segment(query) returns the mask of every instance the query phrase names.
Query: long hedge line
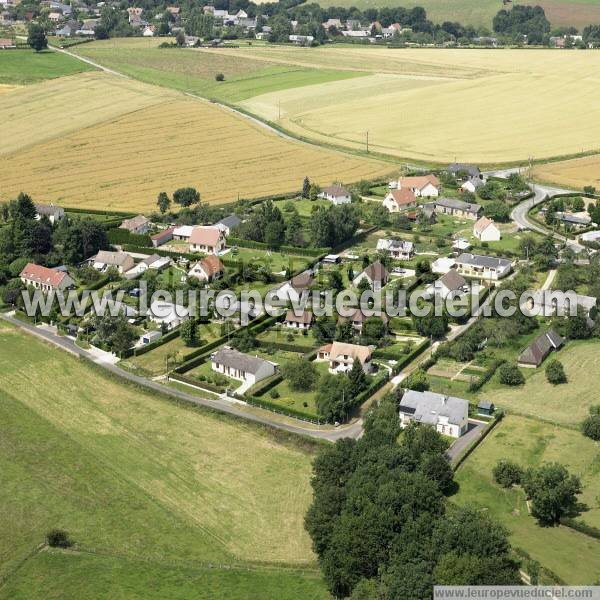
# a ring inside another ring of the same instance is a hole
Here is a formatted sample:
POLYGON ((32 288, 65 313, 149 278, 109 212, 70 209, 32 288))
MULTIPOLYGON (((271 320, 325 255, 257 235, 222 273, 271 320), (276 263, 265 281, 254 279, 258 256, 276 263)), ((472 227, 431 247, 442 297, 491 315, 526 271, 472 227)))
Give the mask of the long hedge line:
POLYGON ((352 408, 353 410, 362 404, 369 398, 373 395, 388 383, 390 379, 389 373, 386 371, 385 373, 375 378, 373 382, 362 392, 357 395, 354 400, 352 408))
POLYGON ((122 229, 117 227, 109 229, 107 233, 108 239, 111 244, 116 244, 120 245, 129 244, 140 247, 152 248, 152 242, 149 234, 138 234, 132 233, 126 229, 122 229))
POLYGON ((414 360, 421 354, 430 346, 430 339, 425 339, 409 354, 399 361, 393 366, 392 371, 393 375, 398 375, 405 366, 409 364, 414 360))
POLYGON ((289 417, 296 418, 316 424, 324 422, 312 413, 305 412, 301 410, 288 407, 284 407, 267 399, 254 396, 245 396, 244 401, 249 404, 289 417))
POLYGON ((492 378, 497 370, 502 364, 506 362, 504 359, 498 359, 493 361, 483 374, 477 379, 472 381, 469 385, 469 391, 478 391, 486 383, 492 378))
POLYGON ((173 380, 184 384, 188 384, 196 388, 205 389, 210 392, 221 394, 224 390, 223 388, 207 382, 201 381, 173 372, 169 374, 169 380, 173 380))
POLYGON ((65 210, 66 213, 79 213, 84 214, 107 215, 111 215, 117 217, 122 217, 124 218, 136 216, 136 213, 125 211, 115 211, 98 209, 84 208, 76 208, 66 207, 65 210))
POLYGON ((277 350, 302 354, 302 355, 306 355, 312 352, 314 348, 303 346, 297 345, 292 343, 278 342, 271 342, 264 340, 257 340, 259 347, 266 348, 273 348, 277 350))
POLYGON ((248 396, 262 397, 266 393, 272 389, 277 385, 282 382, 284 378, 280 373, 276 373, 270 377, 265 379, 253 388, 251 395, 249 392, 248 396))
POLYGON ((459 467, 471 454, 479 445, 489 434, 504 417, 504 413, 502 411, 498 411, 494 420, 489 423, 482 433, 471 445, 467 447, 466 451, 461 455, 459 457, 455 463, 454 462, 453 469, 456 471, 459 467))

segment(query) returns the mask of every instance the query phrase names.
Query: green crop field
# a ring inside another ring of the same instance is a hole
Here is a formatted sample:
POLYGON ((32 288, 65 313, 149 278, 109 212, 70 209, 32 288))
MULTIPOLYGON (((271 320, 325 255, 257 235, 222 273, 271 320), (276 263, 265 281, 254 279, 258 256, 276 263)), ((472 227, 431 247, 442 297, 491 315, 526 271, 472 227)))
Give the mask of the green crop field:
POLYGON ((0 522, 0 578, 8 577, 0 597, 89 597, 91 590, 104 589, 103 581, 111 580, 105 597, 140 597, 155 577, 155 597, 178 597, 195 582, 209 598, 243 597, 264 586, 263 598, 326 598, 302 520, 311 496, 309 481, 311 455, 289 442, 278 441, 269 433, 240 422, 177 405, 105 376, 99 370, 4 324, 0 328, 0 347, 12 350, 0 353, 0 423, 0 470, 3 474, 0 498, 4 516, 0 522), (75 553, 33 553, 52 527, 66 528, 75 542, 75 553), (243 572, 224 572, 218 565, 240 567, 243 572), (303 568, 306 574, 286 569, 303 568), (212 596, 208 590, 223 590, 212 596))
POLYGON ((544 566, 553 571, 570 584, 582 584, 598 580, 600 576, 600 541, 565 527, 540 527, 535 519, 529 515, 524 494, 519 488, 508 490, 503 489, 493 482, 491 471, 498 460, 507 458, 526 466, 536 466, 543 462, 560 462, 574 473, 581 477, 584 490, 581 499, 590 508, 578 518, 596 527, 600 526, 600 455, 597 445, 577 431, 518 416, 509 415, 500 423, 458 470, 456 479, 460 487, 458 493, 452 499, 458 503, 472 505, 488 512, 503 523, 510 531, 512 544, 523 549, 544 566))
POLYGON ((37 53, 32 50, 22 50, 18 49, 0 53, 0 84, 24 85, 92 70, 93 67, 67 55, 52 51, 45 51, 37 53))

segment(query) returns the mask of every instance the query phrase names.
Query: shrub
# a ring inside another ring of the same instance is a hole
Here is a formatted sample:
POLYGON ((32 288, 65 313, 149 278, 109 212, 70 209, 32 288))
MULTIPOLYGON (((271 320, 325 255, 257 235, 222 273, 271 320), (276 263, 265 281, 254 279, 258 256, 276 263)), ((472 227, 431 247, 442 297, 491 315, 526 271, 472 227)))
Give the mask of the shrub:
POLYGON ((589 408, 590 415, 583 421, 582 426, 582 432, 585 436, 590 438, 596 441, 600 441, 600 405, 596 405, 589 408))
POLYGON ((500 366, 498 370, 499 374, 499 380, 501 384, 512 386, 522 385, 526 381, 523 375, 519 369, 516 364, 509 363, 505 363, 500 366))
POLYGON ((269 393, 269 395, 272 399, 276 399, 280 397, 280 396, 279 392, 275 389, 271 389, 269 393))
POLYGON ((53 529, 46 534, 46 541, 49 547, 67 548, 71 546, 72 542, 69 538, 68 534, 65 530, 59 529, 53 529))
POLYGON ((492 473, 495 481, 503 487, 505 488, 509 488, 513 485, 520 483, 523 472, 522 468, 516 463, 506 460, 500 460, 493 469, 492 473))
POLYGON ((553 360, 546 365, 545 371, 546 377, 548 382, 555 385, 562 384, 567 382, 567 377, 565 373, 564 368, 561 362, 557 360, 553 360))
POLYGON ((417 369, 406 378, 403 383, 403 387, 417 391, 421 391, 420 392, 429 390, 430 385, 425 371, 421 368, 417 369))
POLYGON ((219 82, 221 82, 225 80, 225 77, 223 73, 219 73, 215 75, 215 80, 219 82))

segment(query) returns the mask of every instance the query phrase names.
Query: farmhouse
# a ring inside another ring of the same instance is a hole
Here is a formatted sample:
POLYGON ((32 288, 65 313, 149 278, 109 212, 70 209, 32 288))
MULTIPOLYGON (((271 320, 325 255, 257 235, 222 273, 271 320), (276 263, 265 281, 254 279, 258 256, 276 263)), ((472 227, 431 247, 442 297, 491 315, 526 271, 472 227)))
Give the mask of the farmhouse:
POLYGON ((189 241, 195 226, 189 225, 184 225, 175 228, 173 232, 173 238, 176 240, 185 241, 189 241))
POLYGON ((371 361, 372 352, 370 347, 340 342, 335 342, 322 346, 317 351, 317 360, 329 362, 329 372, 333 374, 345 373, 351 370, 355 359, 358 359, 365 373, 370 373, 373 368, 371 361))
POLYGON ((455 177, 467 179, 468 178, 477 178, 481 179, 483 177, 480 169, 476 166, 471 164, 461 163, 453 163, 448 166, 447 171, 455 177))
POLYGON ((457 438, 464 434, 468 428, 468 400, 427 391, 421 392, 410 390, 406 390, 400 402, 399 415, 401 427, 405 428, 412 422, 433 426, 441 434, 457 438))
POLYGON ((432 174, 421 176, 400 177, 398 180, 398 190, 409 189, 418 197, 438 197, 440 189, 440 181, 436 176, 432 174))
POLYGON ((429 204, 436 213, 447 214, 459 218, 478 219, 482 209, 481 205, 473 203, 467 203, 457 199, 451 198, 441 198, 429 204))
POLYGON ((217 372, 238 380, 244 381, 251 385, 275 374, 276 368, 276 364, 258 357, 245 354, 229 347, 224 347, 211 356, 212 365, 212 369, 217 372))
POLYGON ((390 190, 384 199, 382 205, 391 213, 395 213, 412 208, 416 208, 416 195, 410 188, 398 189, 390 190))
POLYGON ((36 215, 36 219, 39 220, 46 216, 53 225, 65 217, 65 212, 63 208, 52 204, 49 205, 45 204, 36 204, 35 206, 37 214, 36 215))
POLYGON ((520 355, 518 359, 518 365, 522 367, 533 368, 539 367, 547 356, 554 350, 561 348, 566 341, 551 328, 534 339, 520 355))
POLYGON ((372 263, 362 271, 359 275, 355 277, 352 283, 354 286, 358 287, 361 281, 365 278, 369 283, 370 287, 376 292, 386 285, 388 280, 389 275, 386 268, 380 261, 372 263))
POLYGON ((462 253, 456 260, 457 271, 463 275, 485 279, 498 280, 510 273, 512 269, 512 265, 511 261, 507 259, 467 253, 462 253))
POLYGON ((233 214, 222 219, 215 224, 223 233, 226 237, 230 235, 233 229, 239 226, 243 222, 237 215, 233 214))
POLYGON ((469 291, 469 286, 466 280, 455 270, 451 269, 433 284, 428 290, 431 295, 438 294, 442 299, 446 299, 449 296, 453 298, 463 295, 469 291))
POLYGON ((94 269, 103 272, 112 267, 116 268, 121 274, 131 270, 134 266, 134 260, 132 256, 123 252, 102 251, 98 252, 96 256, 93 257, 88 261, 94 269))
POLYGON ((376 249, 388 252, 391 257, 398 260, 410 260, 415 254, 414 242, 396 239, 379 239, 377 243, 376 249))
POLYGON ((128 231, 133 234, 145 234, 148 232, 150 225, 150 220, 143 215, 140 214, 133 218, 124 220, 119 227, 120 229, 124 229, 128 231))
POLYGON ((225 238, 223 233, 218 227, 210 226, 198 226, 200 227, 195 227, 189 239, 190 247, 190 252, 204 252, 208 254, 218 254, 225 248, 225 238))
POLYGON ((170 227, 166 229, 151 236, 151 242, 154 247, 158 247, 172 240, 175 229, 174 227, 170 227))
POLYGON ((475 193, 478 188, 485 184, 484 183, 483 180, 478 177, 473 177, 475 178, 470 178, 463 182, 460 188, 461 191, 466 192, 475 193))
POLYGON ((52 269, 32 263, 28 263, 23 269, 20 274, 20 279, 24 284, 46 292, 57 290, 63 290, 74 287, 75 283, 68 273, 64 271, 56 269, 52 269))
POLYGON ((210 255, 205 257, 193 265, 193 266, 188 273, 188 277, 197 279, 203 281, 210 282, 222 276, 224 269, 223 263, 221 261, 216 255, 210 255))
POLYGON ((284 321, 284 325, 289 328, 307 330, 311 328, 314 317, 313 312, 304 311, 298 315, 292 310, 288 310, 284 321))
POLYGON ((497 241, 501 240, 501 233, 499 229, 495 224, 494 221, 484 216, 479 219, 474 225, 473 230, 473 235, 482 242, 497 241))
POLYGON ((189 311, 186 307, 160 300, 156 300, 152 302, 148 316, 154 322, 160 325, 165 325, 169 330, 174 328, 190 318, 189 311))
POLYGON ((339 184, 334 184, 330 186, 323 189, 319 195, 319 197, 326 199, 336 205, 347 204, 351 202, 351 195, 349 191, 345 188, 339 184))
POLYGON ((379 318, 387 325, 388 321, 389 321, 388 316, 384 313, 375 313, 372 311, 366 311, 370 314, 366 314, 361 308, 357 308, 349 317, 341 317, 338 319, 338 323, 342 323, 348 320, 352 323, 353 328, 359 333, 362 333, 363 326, 365 321, 369 318, 373 316, 379 318))

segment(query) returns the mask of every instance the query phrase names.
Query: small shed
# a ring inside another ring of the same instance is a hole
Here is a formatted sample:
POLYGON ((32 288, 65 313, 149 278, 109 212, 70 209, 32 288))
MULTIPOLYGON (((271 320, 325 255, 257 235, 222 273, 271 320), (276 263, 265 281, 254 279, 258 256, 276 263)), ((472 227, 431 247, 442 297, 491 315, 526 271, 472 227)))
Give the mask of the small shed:
POLYGON ((490 402, 481 400, 477 406, 477 411, 479 415, 486 416, 492 416, 494 412, 495 408, 494 404, 490 402))
POLYGON ((146 345, 156 341, 161 338, 161 332, 157 331, 149 331, 145 333, 144 333, 141 338, 142 344, 146 345))

